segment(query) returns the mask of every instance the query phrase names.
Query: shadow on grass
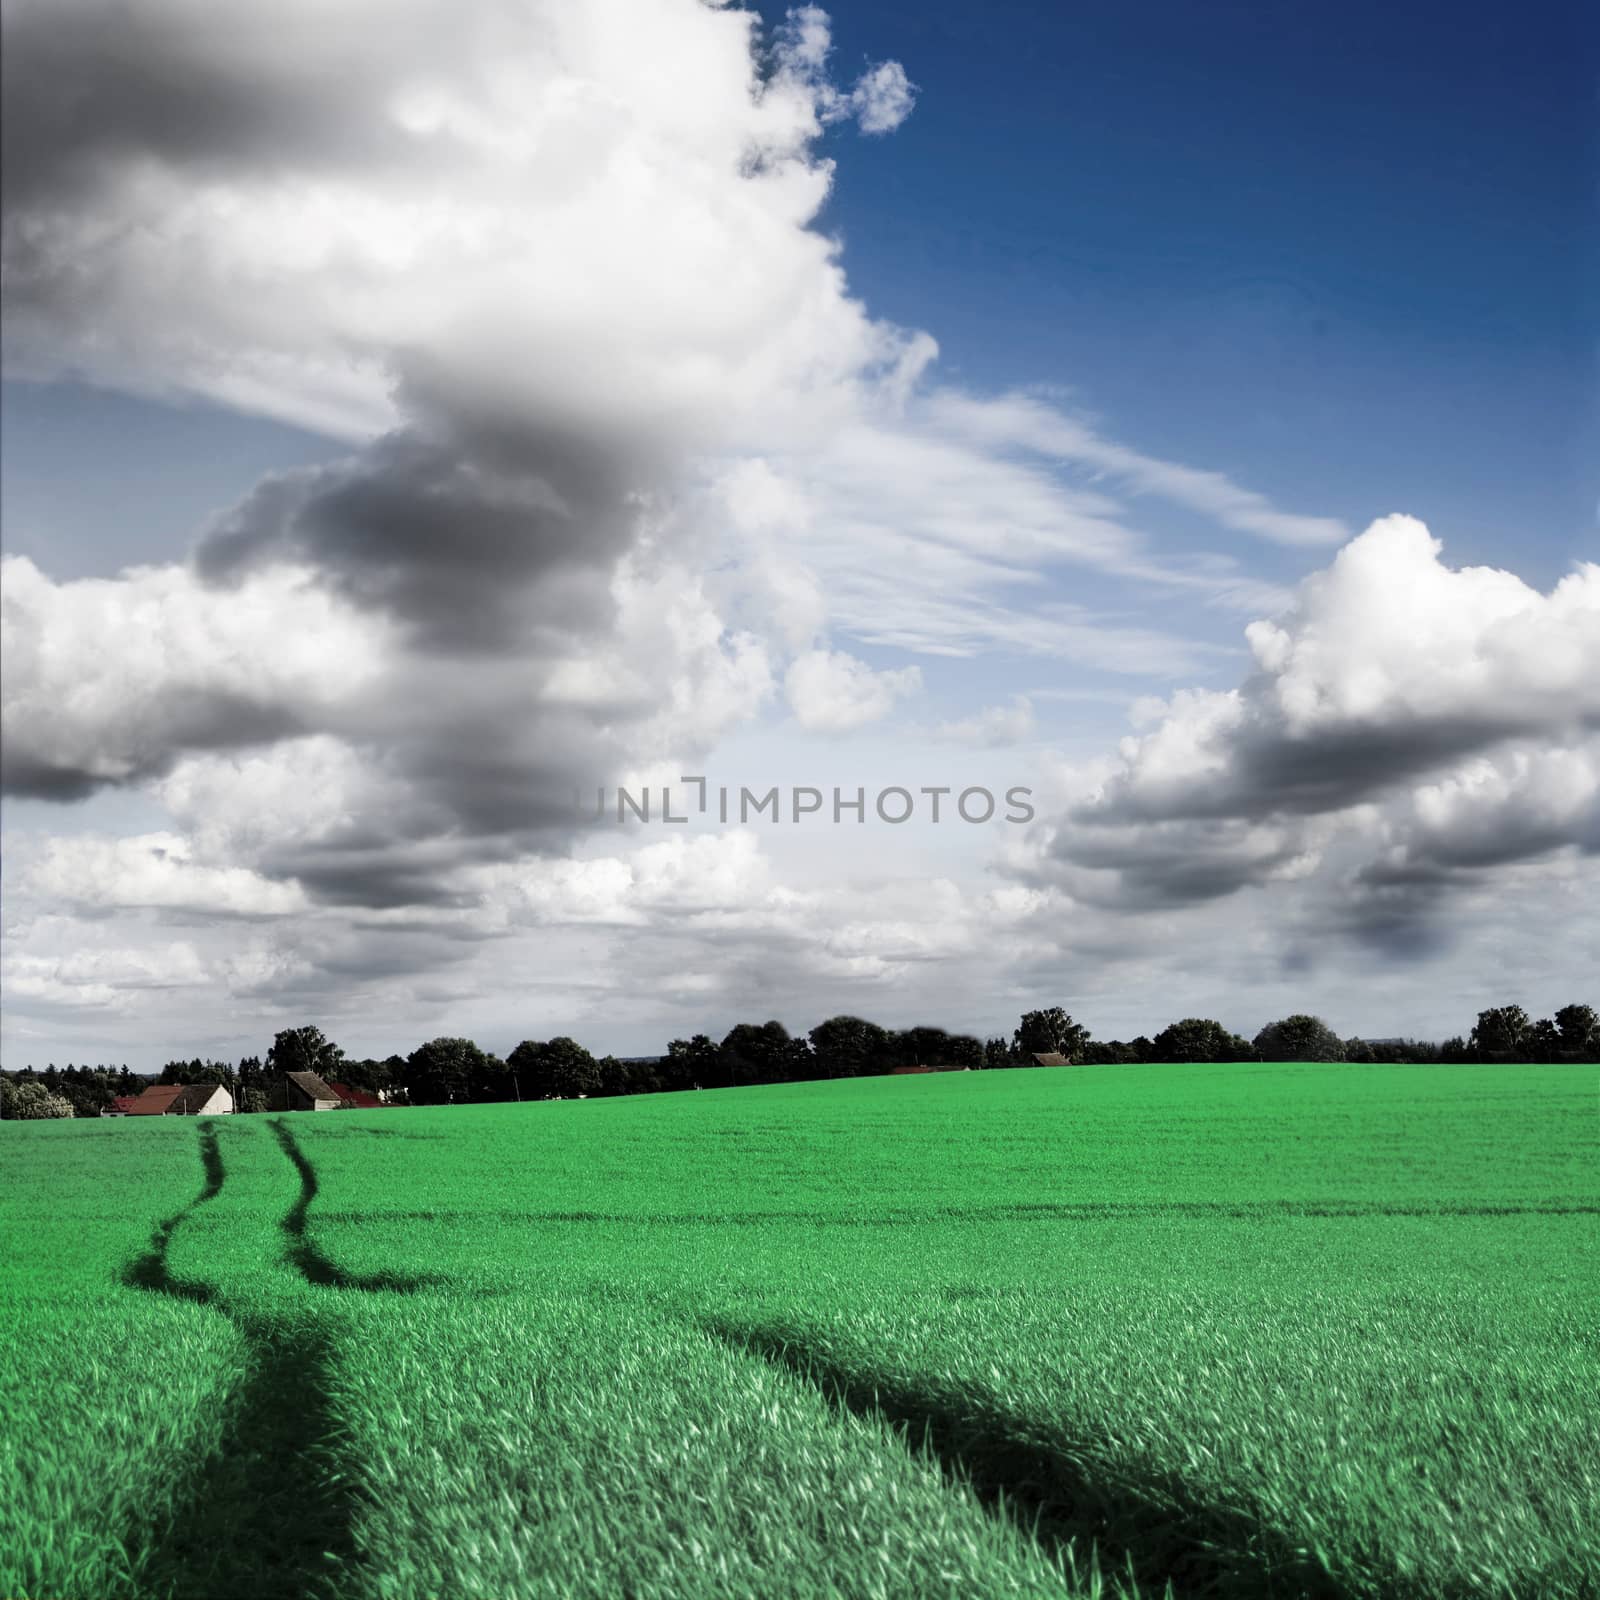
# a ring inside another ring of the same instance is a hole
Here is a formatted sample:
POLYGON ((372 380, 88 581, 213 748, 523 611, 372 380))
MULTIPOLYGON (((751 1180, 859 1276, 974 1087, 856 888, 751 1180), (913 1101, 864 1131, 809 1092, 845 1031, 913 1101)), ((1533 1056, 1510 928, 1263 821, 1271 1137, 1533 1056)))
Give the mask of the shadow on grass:
POLYGON ((329 1397, 334 1356, 326 1331, 310 1325, 276 1324, 235 1316, 249 1343, 249 1369, 234 1395, 221 1439, 214 1449, 191 1465, 161 1526, 135 1529, 133 1570, 137 1595, 165 1600, 287 1600, 340 1593, 353 1556, 354 1497, 327 1443, 338 1435, 329 1397))
POLYGON ((734 1348, 749 1351, 792 1373, 818 1391, 834 1409, 891 1425, 908 1450, 925 1452, 936 1460, 948 1481, 969 1488, 992 1515, 1011 1521, 1053 1555, 1069 1552, 1079 1571, 1092 1544, 1104 1574, 1129 1574, 1143 1590, 1187 1600, 1229 1596, 1247 1600, 1348 1600, 1378 1593, 1405 1593, 1363 1581, 1348 1582, 1247 1511, 1202 1497, 1175 1476, 1146 1471, 1123 1472, 1039 1424, 972 1400, 924 1392, 907 1383, 871 1379, 838 1363, 820 1349, 771 1333, 713 1321, 707 1330, 734 1348))
POLYGON ((288 1256, 297 1271, 313 1285, 370 1292, 411 1292, 444 1281, 439 1275, 386 1272, 364 1274, 347 1271, 324 1254, 308 1234, 308 1211, 319 1190, 316 1171, 285 1121, 277 1120, 272 1123, 273 1134, 300 1177, 300 1195, 280 1225, 288 1239, 288 1256))

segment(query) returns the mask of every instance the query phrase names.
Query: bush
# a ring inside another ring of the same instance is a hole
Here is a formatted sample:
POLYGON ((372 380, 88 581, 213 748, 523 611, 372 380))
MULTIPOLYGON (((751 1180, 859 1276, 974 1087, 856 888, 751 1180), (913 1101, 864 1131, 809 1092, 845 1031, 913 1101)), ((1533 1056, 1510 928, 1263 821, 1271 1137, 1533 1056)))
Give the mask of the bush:
POLYGON ((74 1112, 71 1102, 62 1096, 51 1092, 42 1083, 32 1081, 8 1085, 9 1092, 4 1096, 4 1116, 24 1120, 60 1118, 73 1118, 74 1112))

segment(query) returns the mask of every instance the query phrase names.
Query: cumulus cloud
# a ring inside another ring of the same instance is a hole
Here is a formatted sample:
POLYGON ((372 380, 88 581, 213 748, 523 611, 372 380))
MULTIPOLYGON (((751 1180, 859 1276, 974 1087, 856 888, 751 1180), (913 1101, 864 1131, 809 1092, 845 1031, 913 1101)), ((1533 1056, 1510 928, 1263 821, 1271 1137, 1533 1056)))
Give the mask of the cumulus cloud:
POLYGON ((900 698, 919 692, 922 682, 919 668, 876 670, 845 652, 814 650, 798 657, 790 666, 784 681, 788 702, 800 726, 809 732, 837 733, 851 731, 886 717, 900 698))
POLYGON ((1314 874, 1335 839, 1353 873, 1341 916, 1359 932, 1363 903, 1378 923, 1393 924, 1399 888, 1427 885, 1429 905, 1450 878, 1570 848, 1593 853, 1596 834, 1595 764, 1600 742, 1600 566, 1583 564, 1543 595, 1504 570, 1447 567, 1440 542, 1414 519, 1389 516, 1346 545, 1328 569, 1307 579, 1287 616, 1246 629, 1257 669, 1237 690, 1180 692, 1155 711, 1152 731, 1128 738, 1078 802, 1045 831, 1041 868, 1087 899, 1137 908, 1222 897, 1248 886, 1314 874))
POLYGON ((357 448, 343 461, 269 478, 216 520, 190 565, 58 586, 25 562, 6 567, 5 780, 10 792, 64 798, 161 777, 190 756, 328 737, 357 753, 354 800, 249 864, 343 904, 449 903, 454 868, 558 832, 575 787, 657 759, 695 760, 728 724, 754 713, 772 687, 766 646, 724 620, 699 571, 688 467, 698 454, 824 419, 926 357, 848 297, 832 243, 809 227, 830 181, 811 144, 842 102, 825 73, 826 17, 807 11, 769 73, 757 71, 753 16, 678 0, 584 5, 297 3, 266 28, 248 6, 24 4, 7 10, 7 368, 45 378, 69 371, 132 389, 194 393, 344 435, 357 448))
POLYGON ((160 777, 182 751, 271 743, 323 722, 374 686, 382 673, 388 634, 382 619, 357 616, 302 566, 283 565, 228 593, 209 593, 187 567, 141 568, 116 579, 53 583, 25 557, 0 562, 0 709, 5 741, 3 774, 7 792, 39 798, 79 799, 100 786, 160 777))
POLYGON ((308 903, 298 884, 274 882, 242 867, 209 865, 194 859, 191 842, 177 834, 165 833, 119 838, 72 836, 51 840, 45 858, 28 874, 30 890, 86 912, 152 908, 198 916, 276 917, 303 911, 308 903))

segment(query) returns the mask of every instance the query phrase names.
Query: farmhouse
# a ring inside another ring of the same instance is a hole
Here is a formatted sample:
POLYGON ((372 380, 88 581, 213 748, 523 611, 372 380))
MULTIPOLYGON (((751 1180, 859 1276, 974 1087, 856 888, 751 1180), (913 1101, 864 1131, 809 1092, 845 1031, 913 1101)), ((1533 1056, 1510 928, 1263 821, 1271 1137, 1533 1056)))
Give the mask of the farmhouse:
POLYGON ((313 1071, 288 1072, 278 1085, 274 1096, 275 1108, 293 1111, 325 1111, 337 1108, 342 1097, 338 1091, 313 1071))
POLYGON ((1063 1053, 1058 1051, 1032 1053, 1032 1059, 1035 1065, 1047 1067, 1071 1065, 1070 1058, 1063 1053))
POLYGON ((233 1098, 227 1089, 217 1084, 193 1085, 151 1085, 136 1098, 119 1097, 117 1104, 126 1103, 126 1110, 113 1113, 136 1116, 159 1115, 212 1115, 233 1113, 234 1107, 233 1098))

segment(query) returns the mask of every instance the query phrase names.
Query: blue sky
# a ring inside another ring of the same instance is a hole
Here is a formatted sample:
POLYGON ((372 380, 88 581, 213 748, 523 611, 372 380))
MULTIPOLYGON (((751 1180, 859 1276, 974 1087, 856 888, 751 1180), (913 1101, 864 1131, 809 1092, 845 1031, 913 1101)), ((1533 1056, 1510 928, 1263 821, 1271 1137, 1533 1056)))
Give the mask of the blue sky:
POLYGON ((7 22, 8 58, 62 63, 52 96, 9 95, 7 354, 0 467, 7 577, 6 1052, 162 1054, 176 1002, 195 1034, 176 1049, 258 1050, 273 1018, 308 1011, 376 1052, 449 1030, 506 1050, 535 1028, 630 1052, 760 1011, 804 1027, 832 1009, 994 1031, 1024 1005, 1068 1000, 1102 1034, 1159 1026, 1152 995, 1249 1032, 1285 1009, 1321 1009, 1343 1030, 1445 1032, 1486 983, 1557 1005, 1600 946, 1587 889, 1600 846, 1599 664, 1597 500, 1595 21, 1581 8, 857 4, 827 19, 766 9, 769 88, 752 95, 737 18, 682 0, 527 1, 521 42, 490 51, 443 0, 395 0, 375 33, 368 0, 286 0, 300 24, 265 43, 227 19, 199 33, 174 0, 134 34, 112 0, 62 0, 98 22, 62 46, 47 8, 7 22), (503 804, 595 761, 611 779, 701 770, 739 782, 1029 782, 1041 798, 1038 829, 560 839, 503 804), (193 97, 170 100, 174 49, 193 97), (837 237, 842 283, 815 245, 837 237))
POLYGON ((1111 428, 1152 453, 1229 469, 1277 499, 1329 508, 1355 524, 1400 508, 1429 519, 1464 560, 1493 560, 1512 547, 1547 580, 1594 542, 1600 459, 1596 446, 1594 9, 1572 6, 1378 5, 1002 4, 981 7, 864 3, 838 12, 835 45, 846 62, 893 47, 922 91, 916 113, 890 141, 833 133, 841 168, 824 223, 843 235, 852 284, 880 314, 934 330, 952 373, 973 385, 1068 384, 1111 428))

